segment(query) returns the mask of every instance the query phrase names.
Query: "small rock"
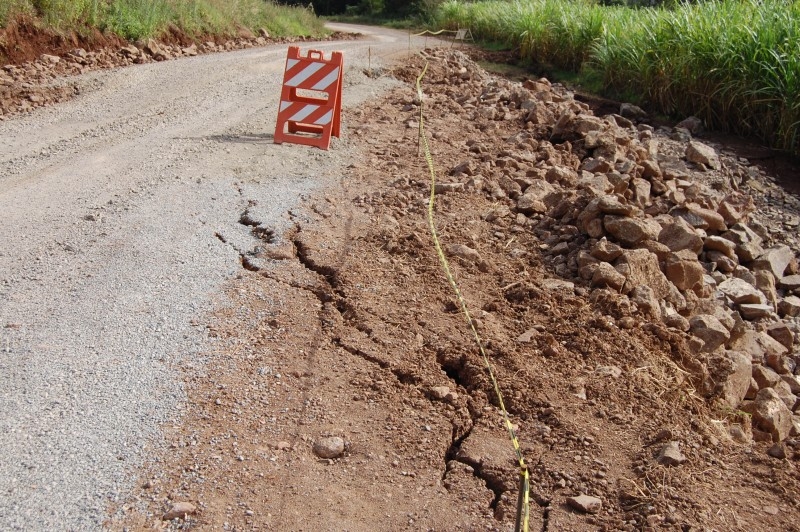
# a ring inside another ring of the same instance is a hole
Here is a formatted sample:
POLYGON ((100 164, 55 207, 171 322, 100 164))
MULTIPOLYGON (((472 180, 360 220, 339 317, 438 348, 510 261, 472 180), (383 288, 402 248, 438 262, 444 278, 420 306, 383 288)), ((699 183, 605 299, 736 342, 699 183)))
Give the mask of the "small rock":
POLYGON ((778 394, 771 388, 764 388, 758 392, 754 403, 753 418, 753 423, 771 434, 773 441, 778 442, 782 441, 788 437, 792 428, 792 414, 778 394))
POLYGON ((676 124, 675 128, 682 128, 695 135, 703 132, 703 125, 702 120, 694 116, 691 116, 676 124))
POLYGON ((690 330, 692 334, 704 342, 702 350, 706 352, 712 352, 729 340, 730 334, 727 328, 713 315, 702 314, 694 316, 690 320, 690 330))
POLYGON ((313 446, 313 452, 319 457, 325 459, 332 459, 341 456, 345 450, 345 443, 343 439, 339 437, 325 437, 316 441, 313 446))
POLYGON ((794 334, 787 324, 782 322, 779 322, 768 327, 766 331, 768 335, 776 340, 790 351, 792 349, 794 342, 794 334))
POLYGON ((196 506, 188 502, 177 502, 162 516, 162 520, 168 521, 175 519, 185 519, 187 515, 191 515, 197 512, 196 506))
POLYGON ((602 507, 602 500, 599 498, 581 494, 582 495, 567 498, 567 504, 572 508, 580 512, 594 514, 599 512, 602 507))
POLYGON ((622 374, 622 369, 616 366, 599 366, 595 369, 595 373, 597 376, 604 377, 619 378, 622 374))
POLYGON ((441 400, 445 399, 450 392, 450 389, 446 386, 435 386, 437 387, 432 387, 430 391, 431 395, 434 399, 441 400))
POLYGON ((781 278, 778 284, 782 288, 789 291, 792 291, 800 289, 800 275, 796 274, 788 275, 781 278))
POLYGON ((777 459, 784 460, 787 456, 785 447, 781 442, 776 442, 768 449, 767 454, 772 457, 777 459))
POLYGON ((687 160, 692 162, 701 164, 714 169, 720 169, 721 166, 719 158, 715 150, 711 147, 696 141, 690 141, 685 154, 687 160))
POLYGON ((597 266, 591 280, 593 286, 608 287, 618 291, 621 290, 625 283, 626 279, 624 275, 619 272, 610 264, 606 262, 600 262, 597 266))
POLYGON ((794 296, 788 296, 781 300, 778 304, 778 311, 781 316, 786 317, 796 317, 800 315, 800 297, 794 296))
POLYGON ((661 465, 669 467, 676 467, 686 462, 687 460, 685 456, 681 453, 678 441, 669 441, 661 450, 657 458, 657 462, 661 465))
POLYGON ((632 246, 637 244, 645 240, 656 240, 661 230, 661 226, 654 219, 631 218, 611 215, 607 215, 604 219, 603 224, 605 229, 619 241, 625 245, 632 246))
POLYGON ((453 244, 448 247, 448 251, 451 255, 473 262, 477 262, 481 261, 481 257, 479 253, 475 250, 465 245, 461 244, 453 244))
POLYGON ((672 224, 666 225, 659 233, 657 238, 659 242, 665 245, 673 252, 687 249, 692 251, 696 255, 702 250, 704 243, 703 239, 698 235, 696 230, 683 217, 677 217, 672 224))
POLYGON ((773 307, 765 304, 743 304, 738 307, 742 317, 743 318, 750 321, 768 317, 772 315, 773 311, 773 307))

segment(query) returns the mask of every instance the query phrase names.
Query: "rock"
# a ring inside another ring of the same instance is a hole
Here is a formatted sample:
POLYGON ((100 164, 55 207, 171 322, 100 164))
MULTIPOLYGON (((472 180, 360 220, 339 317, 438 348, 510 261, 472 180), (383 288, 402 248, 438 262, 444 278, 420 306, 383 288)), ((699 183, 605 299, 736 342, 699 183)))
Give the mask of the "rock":
POLYGON ((623 253, 623 249, 615 243, 609 241, 605 238, 602 238, 593 246, 590 252, 591 256, 601 261, 610 262, 614 261, 623 253))
POLYGON ((800 297, 794 296, 786 296, 783 300, 779 301, 778 306, 778 310, 779 314, 783 317, 795 317, 800 316, 800 297))
POLYGON ((617 215, 628 217, 632 215, 635 209, 632 205, 622 203, 618 197, 614 195, 604 195, 599 198, 598 207, 602 213, 606 214, 617 215))
POLYGON ((794 343, 794 334, 787 324, 783 322, 778 322, 768 327, 766 331, 768 335, 776 340, 788 350, 791 350, 794 343))
POLYGON ((537 328, 532 328, 527 330, 521 334, 515 340, 520 343, 530 343, 534 337, 538 334, 537 328))
POLYGON ((710 250, 717 251, 729 258, 734 259, 736 258, 735 248, 736 248, 735 244, 729 240, 720 236, 712 235, 706 237, 703 242, 703 248, 706 250, 710 250))
POLYGON ((673 327, 684 332, 688 332, 691 327, 689 320, 677 313, 673 313, 668 315, 664 317, 663 321, 665 325, 669 327, 673 327))
POLYGON ((461 244, 452 244, 448 246, 448 252, 452 255, 463 259, 472 262, 479 262, 482 260, 480 254, 475 250, 465 245, 461 244))
POLYGON ((661 465, 669 467, 675 467, 681 465, 687 461, 686 457, 681 452, 679 446, 679 442, 675 441, 670 441, 662 448, 657 457, 656 461, 661 465))
POLYGON ((557 183, 563 186, 574 186, 578 178, 577 172, 571 168, 557 166, 553 166, 546 171, 545 178, 548 183, 557 183))
POLYGON ((767 298, 764 302, 773 307, 774 311, 777 307, 778 297, 776 288, 775 279, 772 273, 766 270, 758 269, 754 271, 756 280, 755 287, 767 298))
POLYGON ((792 373, 795 366, 793 362, 789 357, 775 353, 770 353, 765 356, 765 361, 766 365, 780 375, 787 375, 792 373))
POLYGON ((648 114, 641 108, 633 104, 629 103, 621 103, 619 114, 623 117, 632 120, 638 120, 647 118, 648 114))
POLYGON ((754 364, 752 367, 752 378, 756 383, 758 391, 765 388, 773 388, 781 379, 779 375, 773 370, 760 364, 754 364))
POLYGON ((782 245, 765 250, 752 266, 753 269, 766 269, 772 273, 777 280, 782 280, 785 271, 790 262, 795 257, 792 251, 788 246, 782 245))
POLYGON ((629 295, 630 300, 638 306, 640 310, 651 315, 656 319, 661 319, 661 311, 659 303, 652 289, 648 286, 644 285, 640 285, 633 288, 633 289, 629 295))
POLYGON ((437 182, 434 187, 436 194, 444 194, 464 191, 465 187, 464 183, 439 183, 437 182))
POLYGON ((445 386, 438 386, 430 388, 430 396, 437 400, 441 400, 445 399, 450 392, 449 387, 445 386))
POLYGON ((721 166, 719 158, 715 150, 709 146, 696 141, 690 141, 685 154, 686 159, 695 163, 704 165, 704 166, 718 170, 721 166))
POLYGON ((762 239, 753 231, 747 226, 741 223, 737 223, 721 236, 733 242, 736 246, 735 251, 741 262, 750 262, 754 260, 764 252, 761 246, 762 239))
POLYGON ((732 273, 738 265, 738 257, 730 258, 718 251, 706 251, 706 260, 714 265, 719 272, 732 273))
POLYGON ((644 249, 637 249, 633 250, 625 250, 621 256, 615 261, 615 269, 626 277, 626 282, 623 292, 627 292, 638 286, 647 285, 652 289, 656 298, 661 299, 671 296, 671 290, 675 289, 661 271, 659 266, 657 257, 652 253, 644 249))
POLYGON ((771 457, 782 460, 787 458, 787 456, 785 447, 782 443, 778 442, 772 445, 767 451, 767 454, 771 457))
POLYGON ((754 403, 753 420, 754 424, 771 434, 773 441, 778 442, 785 440, 789 435, 792 428, 792 414, 778 394, 771 388, 764 388, 758 392, 754 403))
POLYGON ((169 521, 175 519, 185 519, 187 515, 191 515, 196 513, 197 509, 194 505, 188 502, 176 502, 171 507, 162 517, 162 520, 169 521))
POLYGON ((665 266, 665 272, 667 279, 675 285, 678 289, 683 291, 692 289, 698 285, 702 286, 705 271, 702 265, 697 261, 696 256, 691 250, 683 250, 678 253, 673 253, 667 258, 665 266))
POLYGON ((630 185, 631 189, 634 193, 634 197, 633 200, 640 209, 643 209, 652 203, 650 199, 651 195, 651 183, 645 179, 639 178, 633 178, 630 185))
POLYGON ((595 374, 600 377, 610 377, 615 379, 620 377, 623 372, 621 368, 611 365, 613 366, 598 366, 595 370, 595 374))
POLYGON ((763 362, 768 354, 774 354, 785 355, 787 351, 785 347, 765 333, 748 330, 743 332, 740 336, 732 340, 730 348, 750 355, 752 360, 759 363, 763 362))
POLYGON ((323 437, 316 441, 313 446, 313 450, 314 454, 323 459, 332 459, 341 456, 345 450, 345 443, 343 439, 339 437, 323 437))
POLYGON ((752 437, 742 426, 737 424, 738 425, 732 425, 729 429, 729 433, 733 441, 739 443, 746 444, 751 443, 752 437))
POLYGON ((43 54, 40 56, 40 60, 44 62, 49 63, 54 65, 59 63, 62 59, 60 57, 48 54, 43 54))
POLYGON ((675 128, 681 128, 695 135, 703 132, 704 127, 703 126, 702 120, 694 116, 691 116, 676 124, 675 128))
POLYGON ((794 410, 798 402, 798 397, 792 393, 789 385, 781 379, 774 387, 773 389, 781 399, 790 411, 794 410))
POLYGON ((699 218, 704 221, 705 229, 712 231, 723 232, 727 230, 727 225, 722 215, 713 210, 704 208, 694 203, 690 203, 685 206, 687 210, 687 214, 693 218, 699 218))
POLYGON ((659 261, 665 261, 672 251, 665 245, 658 242, 654 240, 645 240, 636 246, 636 249, 643 249, 648 251, 655 255, 659 261))
POLYGON ((597 266, 591 280, 592 286, 601 287, 608 287, 614 290, 618 291, 622 289, 627 278, 610 264, 606 262, 600 262, 597 266))
POLYGON ((703 239, 699 236, 693 227, 684 218, 675 218, 673 223, 665 226, 659 233, 657 238, 658 242, 667 246, 670 250, 674 252, 687 249, 695 253, 695 257, 702 250, 704 243, 703 239))
POLYGON ((800 289, 800 275, 796 274, 788 275, 781 278, 778 283, 778 286, 788 291, 794 291, 800 289))
POLYGON ((537 178, 531 185, 526 188, 524 193, 517 201, 517 210, 525 214, 543 213, 548 210, 546 205, 543 200, 548 195, 556 191, 555 187, 546 181, 537 178))
POLYGON ((580 512, 592 514, 598 513, 602 507, 602 499, 582 494, 580 495, 567 498, 567 504, 572 508, 580 512))
POLYGON ((718 285, 717 289, 727 297, 735 304, 764 304, 766 300, 761 292, 753 286, 741 279, 735 278, 729 278, 718 285))
POLYGON ((791 392, 796 395, 800 395, 800 376, 791 375, 785 374, 781 374, 780 376, 783 382, 784 382, 788 385, 791 392))
POLYGON ((702 351, 711 353, 730 339, 730 333, 715 316, 704 314, 692 317, 689 322, 691 334, 703 341, 702 351))
POLYGON ((750 321, 770 317, 773 312, 773 307, 765 304, 743 304, 739 306, 739 310, 743 318, 750 321))
POLYGON ((727 375, 722 383, 718 383, 718 387, 721 397, 731 408, 736 409, 745 397, 749 387, 752 376, 752 366, 750 357, 743 353, 736 351, 727 351, 724 356, 725 366, 725 372, 729 374, 727 375))
POLYGON ((604 229, 624 245, 631 246, 635 245, 645 240, 656 240, 662 227, 656 221, 652 219, 632 218, 608 215, 604 219, 603 223, 604 229))

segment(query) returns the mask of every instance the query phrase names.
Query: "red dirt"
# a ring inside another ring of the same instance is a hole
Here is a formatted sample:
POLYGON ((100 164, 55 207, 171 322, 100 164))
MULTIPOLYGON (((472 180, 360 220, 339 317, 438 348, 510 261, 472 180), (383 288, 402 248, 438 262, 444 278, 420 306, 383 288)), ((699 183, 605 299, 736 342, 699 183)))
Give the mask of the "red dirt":
MULTIPOLYGON (((409 84, 383 100, 344 114, 351 140, 365 148, 337 189, 307 201, 305 221, 278 243, 265 243, 262 268, 250 267, 231 287, 229 304, 209 323, 209 334, 218 339, 219 353, 209 353, 206 363, 185 370, 189 405, 181 424, 168 430, 171 449, 157 456, 133 499, 118 510, 111 528, 234 530, 512 530, 518 471, 487 372, 442 273, 426 224, 428 173, 417 147, 417 110, 412 82, 422 67, 417 59, 394 73, 409 84), (347 442, 344 454, 336 459, 318 459, 311 447, 322 436, 339 436, 347 442), (165 525, 161 515, 176 501, 191 501, 199 512, 165 525)), ((452 267, 485 342, 532 475, 532 530, 798 530, 798 453, 780 461, 766 455, 767 443, 736 444, 728 436, 729 425, 750 426, 744 413, 714 408, 702 394, 704 376, 684 333, 647 320, 614 292, 570 285, 552 272, 541 255, 542 243, 532 232, 518 229, 504 202, 468 184, 464 190, 440 194, 436 206, 437 225, 444 243, 464 243, 480 251, 480 263, 451 257, 452 267), (675 468, 659 465, 654 459, 667 440, 679 441, 688 462, 675 468), (575 512, 567 503, 568 497, 586 492, 603 500, 602 510, 593 516, 575 512)), ((448 73, 432 67, 426 79, 427 126, 437 167, 448 170, 464 159, 464 140, 479 139, 485 161, 497 160, 508 147, 504 139, 519 130, 512 120, 484 128, 454 118, 448 73)))

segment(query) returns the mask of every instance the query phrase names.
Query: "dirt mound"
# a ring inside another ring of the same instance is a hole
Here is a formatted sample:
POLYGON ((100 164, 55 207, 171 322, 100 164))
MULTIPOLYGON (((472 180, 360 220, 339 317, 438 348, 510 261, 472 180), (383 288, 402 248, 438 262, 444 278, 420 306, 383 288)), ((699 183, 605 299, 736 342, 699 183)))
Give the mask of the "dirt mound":
POLYGON ((182 425, 171 432, 172 449, 151 468, 136 499, 118 511, 118 522, 152 529, 176 502, 191 501, 198 511, 171 527, 357 530, 511 530, 517 491, 517 470, 490 380, 442 272, 427 228, 428 172, 417 143, 419 104, 413 84, 427 60, 425 122, 440 177, 435 219, 457 281, 472 310, 532 474, 533 530, 798 530, 797 420, 785 389, 794 376, 770 364, 796 369, 797 321, 788 310, 792 305, 791 261, 763 259, 767 250, 786 247, 796 259, 796 200, 739 157, 700 147, 687 131, 654 130, 630 107, 624 115, 596 117, 564 88, 539 79, 517 85, 488 75, 459 51, 439 51, 414 59, 394 72, 410 84, 382 101, 345 113, 347 140, 365 148, 339 189, 308 200, 306 213, 293 212, 297 230, 287 235, 268 234, 263 247, 243 255, 242 279, 232 287, 230 306, 208 330, 219 339, 221 353, 209 353, 206 365, 186 371, 191 404, 182 425), (742 318, 749 304, 720 288, 734 278, 751 297, 774 303, 767 316, 742 318), (746 245, 724 237, 737 223, 746 235, 759 233, 761 253, 749 257, 746 245), (713 216, 725 203, 741 217, 734 222, 713 216), (706 155, 706 162, 686 160, 691 143, 706 155))

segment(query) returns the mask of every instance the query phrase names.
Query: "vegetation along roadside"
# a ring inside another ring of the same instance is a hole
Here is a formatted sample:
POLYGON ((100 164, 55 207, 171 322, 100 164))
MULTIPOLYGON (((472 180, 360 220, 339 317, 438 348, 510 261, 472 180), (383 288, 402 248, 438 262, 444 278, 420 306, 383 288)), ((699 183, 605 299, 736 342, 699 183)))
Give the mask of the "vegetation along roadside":
POLYGON ((644 102, 663 113, 678 116, 696 115, 710 127, 743 135, 755 135, 773 147, 800 154, 800 3, 774 0, 727 0, 680 4, 650 8, 638 8, 619 5, 605 6, 589 0, 471 1, 448 0, 439 6, 432 17, 437 27, 469 27, 476 38, 518 48, 523 59, 598 75, 606 88, 625 94, 638 94, 644 102))
POLYGON ((18 32, 41 34, 84 41, 94 38, 115 36, 132 42, 178 34, 196 40, 209 36, 232 37, 240 34, 263 30, 273 37, 294 36, 308 36, 319 37, 325 35, 324 22, 316 17, 313 11, 305 7, 280 5, 270 1, 258 0, 1 0, 0 5, 0 26, 5 32, 0 31, 0 62, 5 62, 13 53, 13 40, 7 35, 18 32))

